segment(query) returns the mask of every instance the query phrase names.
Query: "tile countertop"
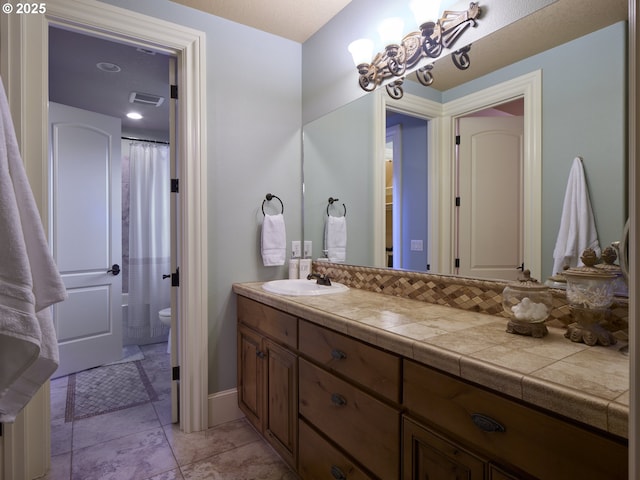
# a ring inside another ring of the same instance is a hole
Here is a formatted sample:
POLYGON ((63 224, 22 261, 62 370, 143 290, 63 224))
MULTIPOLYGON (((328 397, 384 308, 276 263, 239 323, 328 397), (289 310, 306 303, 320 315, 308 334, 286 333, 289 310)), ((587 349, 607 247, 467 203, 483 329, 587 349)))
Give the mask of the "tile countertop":
POLYGON ((628 438, 629 382, 628 357, 619 352, 622 342, 610 347, 592 346, 572 342, 564 337, 564 329, 550 327, 548 336, 537 338, 506 333, 506 318, 351 288, 348 292, 321 296, 284 296, 263 291, 261 282, 233 284, 233 292, 334 330, 343 333, 520 400, 624 438, 628 438))

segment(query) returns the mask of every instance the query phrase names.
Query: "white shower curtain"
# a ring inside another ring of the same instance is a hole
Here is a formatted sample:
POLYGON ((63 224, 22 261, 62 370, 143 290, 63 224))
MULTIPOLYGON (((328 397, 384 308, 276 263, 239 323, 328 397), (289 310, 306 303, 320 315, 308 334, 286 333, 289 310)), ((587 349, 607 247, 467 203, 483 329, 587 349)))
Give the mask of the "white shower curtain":
POLYGON ((161 340, 168 333, 168 328, 159 321, 158 312, 162 309, 170 306, 170 279, 162 279, 162 274, 170 274, 170 189, 169 146, 147 143, 132 143, 130 147, 130 204, 129 233, 129 290, 127 323, 125 327, 125 337, 136 340, 140 344, 161 340))

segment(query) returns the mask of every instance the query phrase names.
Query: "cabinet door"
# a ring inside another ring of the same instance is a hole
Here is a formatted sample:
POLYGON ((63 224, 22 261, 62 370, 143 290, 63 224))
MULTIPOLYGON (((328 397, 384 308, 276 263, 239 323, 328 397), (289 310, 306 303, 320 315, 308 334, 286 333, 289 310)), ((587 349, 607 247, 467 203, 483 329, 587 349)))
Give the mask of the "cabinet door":
POLYGON ((486 462, 480 458, 468 452, 453 442, 440 436, 407 418, 403 420, 403 480, 425 480, 429 479, 448 480, 483 480, 486 462))
POLYGON ((295 455, 297 435, 297 357, 291 352, 267 339, 263 339, 266 365, 266 391, 265 434, 267 438, 274 447, 293 468, 295 468, 295 455))
POLYGON ((328 479, 347 480, 371 480, 373 479, 345 455, 333 446, 304 421, 302 418, 299 422, 299 463, 298 474, 304 480, 328 479))
POLYGON ((301 358, 299 358, 299 374, 300 415, 338 446, 378 477, 385 480, 398 478, 400 467, 400 415, 399 411, 343 380, 301 358))
POLYGON ((247 418, 259 431, 263 430, 262 420, 263 418, 264 392, 263 376, 263 363, 262 358, 265 354, 262 350, 262 337, 258 334, 251 330, 239 325, 237 338, 238 346, 237 350, 238 360, 238 399, 239 407, 247 417, 247 418))

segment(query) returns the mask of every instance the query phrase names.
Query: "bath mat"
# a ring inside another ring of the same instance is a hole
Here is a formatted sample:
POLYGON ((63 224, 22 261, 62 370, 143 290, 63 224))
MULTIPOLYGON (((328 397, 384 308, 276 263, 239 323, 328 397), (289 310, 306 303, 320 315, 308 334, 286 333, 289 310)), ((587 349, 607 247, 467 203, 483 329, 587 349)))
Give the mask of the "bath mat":
POLYGON ((87 418, 144 404, 158 399, 157 395, 152 386, 144 370, 140 361, 135 361, 99 367, 69 375, 68 380, 67 397, 65 417, 66 422, 87 418))

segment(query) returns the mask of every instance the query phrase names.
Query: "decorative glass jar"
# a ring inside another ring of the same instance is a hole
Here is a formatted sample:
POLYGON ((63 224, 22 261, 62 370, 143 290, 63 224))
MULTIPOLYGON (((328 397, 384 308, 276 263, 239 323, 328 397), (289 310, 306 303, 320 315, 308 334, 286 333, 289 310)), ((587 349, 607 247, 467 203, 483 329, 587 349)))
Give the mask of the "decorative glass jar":
POLYGON ((530 276, 530 270, 524 270, 522 279, 511 283, 504 288, 502 296, 502 305, 506 314, 510 319, 506 332, 537 337, 543 337, 549 332, 543 322, 548 318, 552 308, 553 298, 549 288, 530 276))
POLYGON ((571 306, 594 310, 602 310, 607 309, 612 305, 614 294, 614 281, 617 275, 602 268, 594 267, 598 259, 593 249, 586 249, 581 258, 584 264, 582 267, 573 267, 566 270, 563 273, 567 281, 567 288, 566 292, 567 298, 571 306))
POLYGON ((569 308, 575 323, 569 325, 565 336, 575 342, 581 342, 591 345, 600 344, 605 346, 615 344, 617 339, 609 332, 600 325, 608 317, 609 309, 613 302, 615 281, 618 275, 604 268, 599 268, 595 266, 599 259, 593 249, 586 249, 581 257, 584 266, 570 268, 562 272, 567 281, 566 297, 569 302, 569 308))

